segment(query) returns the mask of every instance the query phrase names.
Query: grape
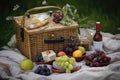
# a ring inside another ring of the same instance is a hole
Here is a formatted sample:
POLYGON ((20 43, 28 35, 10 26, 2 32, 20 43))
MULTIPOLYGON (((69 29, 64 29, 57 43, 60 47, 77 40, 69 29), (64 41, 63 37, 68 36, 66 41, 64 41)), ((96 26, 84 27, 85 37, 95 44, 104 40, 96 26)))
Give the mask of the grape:
POLYGON ((105 54, 103 51, 97 51, 95 52, 99 55, 105 54))
POLYGON ((105 62, 107 62, 107 58, 106 57, 102 60, 105 62))
POLYGON ((76 62, 75 58, 71 57, 70 60, 73 60, 71 61, 76 62))
POLYGON ((69 60, 69 63, 73 65, 75 64, 75 62, 71 60, 69 60))
POLYGON ((44 62, 42 55, 38 55, 40 56, 37 56, 35 61, 38 62, 44 62))
POLYGON ((91 61, 93 60, 91 59, 93 59, 91 55, 89 57, 88 55, 88 60, 91 61))
POLYGON ((70 58, 69 61, 70 64, 74 65, 76 61, 75 58, 70 58))
POLYGON ((56 61, 58 62, 62 59, 60 57, 56 57, 55 60, 56 61))
POLYGON ((63 56, 63 61, 65 62, 66 60, 66 63, 69 59, 69 57, 67 56, 63 56))
POLYGON ((72 53, 73 51, 73 49, 71 48, 69 48, 69 52, 72 53))
POLYGON ((34 72, 34 73, 39 74, 40 72, 37 68, 34 72))
POLYGON ((95 58, 94 57, 93 62, 97 62, 98 60, 99 59, 95 58))
POLYGON ((105 54, 102 54, 101 57, 104 58, 106 57, 105 54))
POLYGON ((66 73, 71 73, 71 71, 68 67, 66 70, 66 73))
POLYGON ((88 56, 90 55, 86 55, 83 57, 87 60, 89 60, 88 56))
POLYGON ((34 72, 34 73, 42 75, 46 75, 46 76, 51 74, 51 72, 47 65, 42 65, 44 66, 39 66, 34 72))
POLYGON ((50 72, 50 69, 47 67, 43 67, 44 72, 50 72))
POLYGON ((55 63, 58 67, 59 65, 57 61, 56 60, 55 63))
POLYGON ((43 65, 44 68, 48 68, 47 65, 43 65))
POLYGON ((61 62, 61 66, 64 67, 64 62, 61 62))
POLYGON ((65 62, 65 66, 68 66, 69 64, 69 62, 65 62))
POLYGON ((59 23, 59 20, 55 18, 52 20, 56 23, 59 23))
POLYGON ((55 23, 59 23, 62 19, 63 18, 63 14, 61 13, 54 13, 53 16, 53 20, 55 23))
POLYGON ((69 70, 72 70, 73 69, 73 65, 71 64, 68 65, 69 70))
POLYGON ((51 73, 52 72, 48 71, 44 74, 47 76, 51 74, 51 73))
POLYGON ((60 61, 58 64, 60 66, 62 66, 60 61))
POLYGON ((78 48, 78 46, 74 46, 73 49, 73 50, 77 50, 78 48))
POLYGON ((68 47, 64 50, 67 55, 71 55, 73 53, 73 49, 69 47, 68 47))
POLYGON ((61 64, 61 62, 56 62, 55 60, 55 64, 58 66, 62 65, 61 64))
POLYGON ((92 59, 96 58, 94 57, 98 55, 92 54, 90 55, 92 59))
POLYGON ((59 62, 62 61, 62 57, 58 57, 59 62))
POLYGON ((98 62, 100 63, 104 63, 103 59, 102 59, 98 62))
POLYGON ((74 43, 72 43, 72 47, 76 46, 76 44, 74 43))
POLYGON ((64 50, 66 52, 70 51, 69 50, 69 47, 65 47, 64 50))
POLYGON ((68 47, 72 47, 72 44, 70 43, 68 43, 68 47))
POLYGON ((54 13, 53 16, 54 18, 59 19, 60 15, 58 13, 54 13))
POLYGON ((101 59, 102 60, 101 56, 100 56, 98 58, 97 56, 99 63, 101 59))
POLYGON ((81 45, 79 43, 75 43, 76 47, 77 46, 81 45))
POLYGON ((88 65, 91 67, 95 66, 91 63, 88 65))
POLYGON ((64 68, 66 71, 67 67, 68 66, 63 66, 63 70, 64 68))
POLYGON ((98 67, 100 66, 100 63, 96 62, 92 64, 95 66, 98 67))
POLYGON ((59 60, 58 56, 57 58, 56 56, 55 61, 57 61, 58 63, 59 60))

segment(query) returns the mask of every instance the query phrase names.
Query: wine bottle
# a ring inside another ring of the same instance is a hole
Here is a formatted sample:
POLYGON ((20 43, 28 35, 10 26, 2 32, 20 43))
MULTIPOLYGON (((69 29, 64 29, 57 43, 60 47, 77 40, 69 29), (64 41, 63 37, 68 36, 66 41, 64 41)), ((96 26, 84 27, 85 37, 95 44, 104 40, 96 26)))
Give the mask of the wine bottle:
POLYGON ((94 50, 98 50, 103 51, 103 41, 102 34, 100 32, 100 22, 96 22, 96 31, 93 37, 93 44, 94 50))

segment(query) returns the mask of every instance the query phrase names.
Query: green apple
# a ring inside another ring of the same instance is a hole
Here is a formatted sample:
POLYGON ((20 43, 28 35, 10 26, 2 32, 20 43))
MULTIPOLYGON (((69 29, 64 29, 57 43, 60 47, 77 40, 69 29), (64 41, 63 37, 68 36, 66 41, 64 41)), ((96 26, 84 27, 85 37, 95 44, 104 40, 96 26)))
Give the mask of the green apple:
POLYGON ((82 51, 83 55, 84 54, 86 50, 85 49, 83 46, 78 46, 78 49, 82 51))
POLYGON ((23 70, 32 70, 33 66, 33 62, 29 59, 23 59, 20 63, 20 68, 23 70))

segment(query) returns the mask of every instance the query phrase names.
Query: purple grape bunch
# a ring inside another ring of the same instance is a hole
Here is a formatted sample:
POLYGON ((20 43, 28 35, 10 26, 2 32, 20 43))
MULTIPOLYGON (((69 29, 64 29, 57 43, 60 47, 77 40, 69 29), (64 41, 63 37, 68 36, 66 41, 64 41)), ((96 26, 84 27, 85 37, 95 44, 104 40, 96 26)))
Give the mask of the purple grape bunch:
POLYGON ((96 67, 105 66, 109 64, 111 60, 111 58, 106 56, 104 52, 102 51, 97 51, 95 52, 85 56, 84 60, 85 59, 86 66, 87 65, 91 67, 96 67))
POLYGON ((58 23, 62 20, 64 15, 63 14, 62 12, 55 12, 57 13, 53 13, 53 22, 58 23))
POLYGON ((68 56, 72 56, 72 53, 76 50, 77 50, 79 45, 80 45, 78 41, 76 40, 72 40, 72 41, 68 43, 66 47, 65 46, 64 51, 68 56))
POLYGON ((47 76, 51 74, 51 70, 49 69, 47 65, 42 65, 44 66, 39 66, 34 72, 34 73, 47 76))

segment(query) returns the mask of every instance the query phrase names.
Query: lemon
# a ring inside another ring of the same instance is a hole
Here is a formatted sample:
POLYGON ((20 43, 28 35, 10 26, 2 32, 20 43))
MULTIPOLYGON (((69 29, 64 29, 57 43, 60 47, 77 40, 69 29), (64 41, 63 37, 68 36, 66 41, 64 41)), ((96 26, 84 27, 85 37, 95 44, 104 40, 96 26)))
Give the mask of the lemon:
POLYGON ((75 50, 72 55, 74 57, 82 57, 82 53, 83 54, 81 50, 75 50))

